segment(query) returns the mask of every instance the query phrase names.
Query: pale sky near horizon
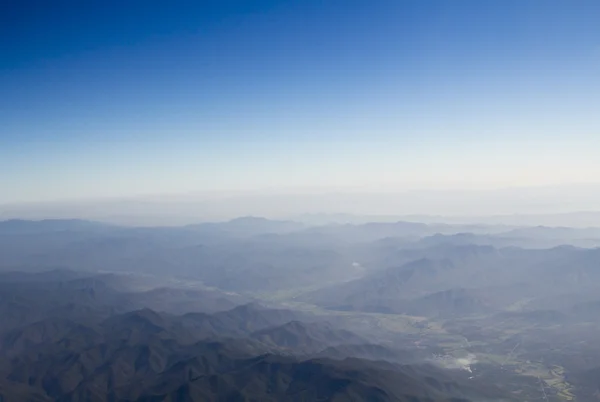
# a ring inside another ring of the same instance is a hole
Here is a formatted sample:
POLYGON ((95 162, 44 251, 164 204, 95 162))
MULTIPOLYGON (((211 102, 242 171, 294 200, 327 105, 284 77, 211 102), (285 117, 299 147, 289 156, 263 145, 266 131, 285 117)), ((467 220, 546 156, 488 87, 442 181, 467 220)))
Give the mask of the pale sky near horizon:
POLYGON ((136 1, 43 2, 25 1, 3 6, 0 12, 0 157, 0 203, 135 196, 141 194, 173 194, 204 191, 305 188, 432 189, 480 189, 600 182, 600 1, 510 0, 501 2, 425 0, 237 1, 178 2, 136 1))

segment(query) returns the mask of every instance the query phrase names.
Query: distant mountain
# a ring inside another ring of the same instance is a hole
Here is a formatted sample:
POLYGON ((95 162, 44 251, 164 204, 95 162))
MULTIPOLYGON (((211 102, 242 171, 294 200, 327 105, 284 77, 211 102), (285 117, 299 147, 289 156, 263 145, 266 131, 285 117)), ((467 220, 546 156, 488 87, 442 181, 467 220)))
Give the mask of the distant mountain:
POLYGON ((91 272, 103 271, 141 274, 167 278, 179 277, 202 282, 208 286, 236 292, 260 292, 311 286, 323 280, 330 281, 354 275, 350 270, 353 260, 338 249, 318 242, 296 242, 295 236, 274 233, 268 228, 260 229, 255 233, 240 234, 227 228, 229 223, 219 224, 203 224, 196 228, 125 228, 107 232, 42 232, 29 235, 8 235, 0 241, 0 270, 27 271, 59 268, 91 272), (282 236, 276 241, 269 241, 268 236, 282 236))
POLYGON ((346 224, 336 224, 324 226, 319 226, 306 229, 306 233, 312 233, 316 235, 323 235, 334 236, 348 242, 358 242, 373 241, 390 237, 408 237, 406 236, 416 237, 434 233, 436 232, 427 225, 422 223, 404 222, 371 222, 358 225, 346 224))
POLYGON ((107 274, 98 275, 75 273, 63 269, 37 273, 0 273, 0 333, 47 318, 59 318, 97 323, 114 314, 150 307, 172 313, 227 311, 239 304, 246 302, 248 299, 219 291, 204 289, 162 288, 145 291, 125 291, 129 286, 136 288, 135 277, 107 274), (116 290, 114 284, 121 289, 116 290))
POLYGON ((252 333, 251 337, 267 345, 272 345, 292 350, 296 353, 302 353, 309 354, 318 352, 328 347, 346 344, 366 343, 366 340, 351 332, 345 330, 335 329, 325 323, 306 323, 298 321, 292 321, 282 325, 265 329, 252 333))
POLYGON ((415 242, 413 246, 425 247, 442 246, 491 246, 498 248, 523 245, 525 243, 523 239, 501 234, 483 234, 467 233, 445 234, 438 234, 440 233, 430 236, 424 237, 415 242))
POLYGON ((600 228, 598 227, 581 228, 563 227, 535 226, 533 227, 524 227, 513 229, 510 231, 506 232, 506 235, 516 237, 522 237, 546 239, 561 239, 566 242, 575 239, 600 239, 600 228))
POLYGON ((12 271, 0 272, 0 283, 36 282, 55 283, 89 277, 89 274, 78 272, 72 270, 56 268, 58 269, 52 269, 39 272, 34 272, 12 271))
POLYGON ((63 286, 63 283, 25 282, 23 283, 0 283, 0 333, 15 328, 47 318, 63 318, 72 320, 93 321, 105 318, 119 311, 125 311, 128 307, 119 303, 120 299, 115 292, 106 289, 98 290, 92 287, 83 288, 63 286))
POLYGON ((239 236, 252 236, 262 234, 280 234, 298 231, 305 228, 305 224, 291 221, 272 220, 264 218, 250 216, 237 218, 226 222, 218 223, 205 223, 185 226, 187 229, 200 230, 198 231, 214 230, 239 236))
POLYGON ((360 279, 327 288, 301 296, 300 299, 330 308, 380 312, 401 312, 405 303, 410 299, 427 293, 427 290, 434 291, 445 284, 444 279, 454 271, 455 265, 450 259, 434 260, 423 258, 395 267, 372 273, 360 279))
POLYGON ((432 317, 443 317, 464 316, 468 315, 489 313, 493 311, 491 307, 483 298, 481 292, 469 289, 460 288, 456 288, 434 293, 411 301, 405 306, 405 312, 410 315, 432 317))
POLYGON ((76 219, 55 219, 39 220, 35 221, 31 220, 26 220, 14 219, 12 220, 0 221, 0 234, 16 234, 39 233, 49 233, 63 231, 101 231, 118 228, 118 226, 114 226, 102 223, 76 219))
POLYGON ((543 268, 546 279, 552 281, 555 285, 562 286, 572 286, 582 288, 592 286, 596 283, 600 283, 600 248, 590 249, 586 249, 566 248, 562 247, 554 250, 559 256, 546 264, 543 268))

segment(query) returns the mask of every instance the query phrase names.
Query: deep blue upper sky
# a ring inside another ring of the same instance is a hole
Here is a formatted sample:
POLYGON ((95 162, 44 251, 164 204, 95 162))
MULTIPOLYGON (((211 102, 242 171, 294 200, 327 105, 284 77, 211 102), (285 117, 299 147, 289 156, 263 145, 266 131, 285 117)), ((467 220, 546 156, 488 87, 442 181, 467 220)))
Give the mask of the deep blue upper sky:
POLYGON ((600 1, 460 0, 135 1, 24 1, 4 2, 0 11, 0 185, 9 192, 0 195, 0 202, 78 197, 114 196, 198 190, 317 185, 362 185, 373 182, 408 186, 473 185, 489 182, 504 185, 536 184, 556 156, 573 157, 565 168, 550 174, 561 181, 587 180, 600 171, 590 150, 599 138, 600 80, 600 1), (532 151, 545 152, 531 167, 532 151), (464 178, 476 169, 480 175, 464 178))

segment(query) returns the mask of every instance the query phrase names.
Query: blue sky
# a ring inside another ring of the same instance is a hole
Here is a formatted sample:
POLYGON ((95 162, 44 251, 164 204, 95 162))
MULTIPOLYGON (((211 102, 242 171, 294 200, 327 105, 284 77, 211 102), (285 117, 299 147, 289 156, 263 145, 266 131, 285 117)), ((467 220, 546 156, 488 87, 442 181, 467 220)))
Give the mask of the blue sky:
POLYGON ((600 1, 472 0, 425 0, 169 1, 24 1, 0 7, 0 203, 193 192, 198 191, 349 187, 411 189, 478 188, 600 182, 600 1))

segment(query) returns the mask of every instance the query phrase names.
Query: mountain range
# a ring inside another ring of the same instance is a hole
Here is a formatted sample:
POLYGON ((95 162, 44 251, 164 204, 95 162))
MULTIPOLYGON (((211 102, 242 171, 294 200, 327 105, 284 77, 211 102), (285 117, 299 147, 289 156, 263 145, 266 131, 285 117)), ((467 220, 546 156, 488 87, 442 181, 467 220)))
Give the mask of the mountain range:
POLYGON ((599 238, 597 229, 392 222, 320 225, 246 217, 227 222, 197 224, 178 227, 129 227, 74 220, 0 221, 0 400, 33 401, 454 401, 564 400, 593 401, 596 393, 600 299, 600 249, 594 247, 599 238))

